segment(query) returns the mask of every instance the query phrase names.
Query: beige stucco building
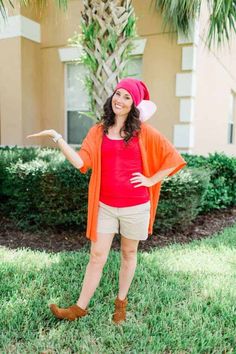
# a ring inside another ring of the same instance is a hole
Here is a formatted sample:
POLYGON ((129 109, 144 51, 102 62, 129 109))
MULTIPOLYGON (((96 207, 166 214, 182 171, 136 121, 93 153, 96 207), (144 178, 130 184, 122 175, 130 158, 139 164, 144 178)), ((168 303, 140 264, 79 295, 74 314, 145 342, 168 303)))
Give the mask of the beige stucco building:
MULTIPOLYGON (((209 50, 205 46, 207 26, 207 10, 203 9, 199 22, 194 25, 192 33, 187 39, 163 31, 161 17, 154 8, 151 0, 134 0, 133 4, 137 18, 137 31, 140 38, 136 43, 130 70, 147 83, 151 94, 151 98, 158 106, 158 112, 150 119, 150 123, 158 129, 182 152, 205 155, 214 151, 223 152, 229 155, 236 155, 236 97, 236 41, 234 36, 230 43, 230 48, 226 46, 220 50, 213 49, 209 50)), ((80 80, 86 73, 82 65, 76 65, 74 61, 82 54, 79 48, 68 47, 68 39, 79 29, 82 0, 70 0, 67 13, 56 8, 52 0, 41 15, 36 8, 28 9, 16 6, 14 10, 9 8, 8 23, 0 22, 0 145, 17 145, 24 146, 33 145, 56 146, 49 138, 26 139, 26 135, 46 129, 54 129, 62 134, 66 141, 75 146, 83 137, 90 121, 82 112, 86 112, 88 104, 87 96, 80 80)))

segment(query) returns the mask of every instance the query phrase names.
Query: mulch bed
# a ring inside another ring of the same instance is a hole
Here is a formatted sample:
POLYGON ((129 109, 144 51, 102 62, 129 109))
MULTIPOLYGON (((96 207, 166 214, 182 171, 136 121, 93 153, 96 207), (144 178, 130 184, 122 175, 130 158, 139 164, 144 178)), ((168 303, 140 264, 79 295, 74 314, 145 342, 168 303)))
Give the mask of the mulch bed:
MULTIPOLYGON (((44 250, 48 252, 73 251, 79 250, 83 247, 89 247, 89 242, 83 233, 79 233, 75 230, 54 230, 50 229, 34 232, 24 232, 18 229, 16 225, 9 219, 2 215, 0 215, 0 245, 13 249, 25 247, 34 250, 44 250)), ((185 231, 172 230, 167 233, 161 233, 158 235, 153 235, 145 241, 141 241, 139 245, 139 250, 144 251, 148 251, 156 247, 163 247, 175 243, 187 243, 193 240, 205 238, 219 232, 225 228, 230 226, 236 223, 236 206, 234 207, 221 210, 216 210, 203 215, 199 215, 185 231)), ((118 250, 120 247, 120 238, 117 234, 113 241, 112 248, 118 250)))

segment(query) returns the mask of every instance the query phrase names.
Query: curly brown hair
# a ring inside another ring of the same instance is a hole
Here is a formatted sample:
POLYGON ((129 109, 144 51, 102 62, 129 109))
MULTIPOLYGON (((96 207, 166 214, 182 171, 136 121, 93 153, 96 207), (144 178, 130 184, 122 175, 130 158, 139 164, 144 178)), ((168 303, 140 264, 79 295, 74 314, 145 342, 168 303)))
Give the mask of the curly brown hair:
MULTIPOLYGON (((139 118, 140 112, 137 107, 133 103, 126 119, 124 125, 120 130, 120 134, 124 139, 125 142, 128 142, 133 136, 137 136, 141 129, 141 122, 139 118)), ((114 93, 113 94, 113 95, 108 98, 103 107, 104 113, 102 117, 100 122, 103 124, 103 130, 105 134, 108 134, 108 129, 114 125, 115 123, 115 113, 113 112, 112 105, 112 100, 114 93)))

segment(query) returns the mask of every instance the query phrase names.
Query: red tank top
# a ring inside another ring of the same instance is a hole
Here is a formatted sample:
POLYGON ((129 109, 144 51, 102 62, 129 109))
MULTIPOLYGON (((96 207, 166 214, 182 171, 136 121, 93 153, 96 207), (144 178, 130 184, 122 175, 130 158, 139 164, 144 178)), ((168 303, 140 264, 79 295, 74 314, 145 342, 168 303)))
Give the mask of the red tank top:
POLYGON ((138 137, 132 137, 127 144, 123 139, 117 140, 110 139, 104 134, 102 143, 101 158, 101 178, 100 201, 108 205, 115 207, 125 207, 132 206, 144 203, 150 199, 148 188, 143 186, 135 188, 133 184, 129 181, 133 177, 132 173, 137 172, 143 172, 141 154, 138 139, 138 137))

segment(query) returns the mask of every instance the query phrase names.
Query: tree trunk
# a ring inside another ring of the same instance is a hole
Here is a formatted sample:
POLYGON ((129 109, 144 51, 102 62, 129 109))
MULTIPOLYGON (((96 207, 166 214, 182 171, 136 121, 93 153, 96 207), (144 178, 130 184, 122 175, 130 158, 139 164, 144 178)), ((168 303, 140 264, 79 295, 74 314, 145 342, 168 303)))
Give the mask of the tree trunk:
POLYGON ((130 0, 105 0, 101 1, 95 0, 84 0, 84 9, 82 13, 82 44, 85 55, 83 62, 89 70, 89 77, 85 78, 91 101, 91 109, 97 119, 100 119, 103 110, 103 106, 106 100, 112 93, 116 84, 123 75, 124 71, 132 46, 132 41, 136 35, 135 28, 135 20, 134 11, 130 0))

